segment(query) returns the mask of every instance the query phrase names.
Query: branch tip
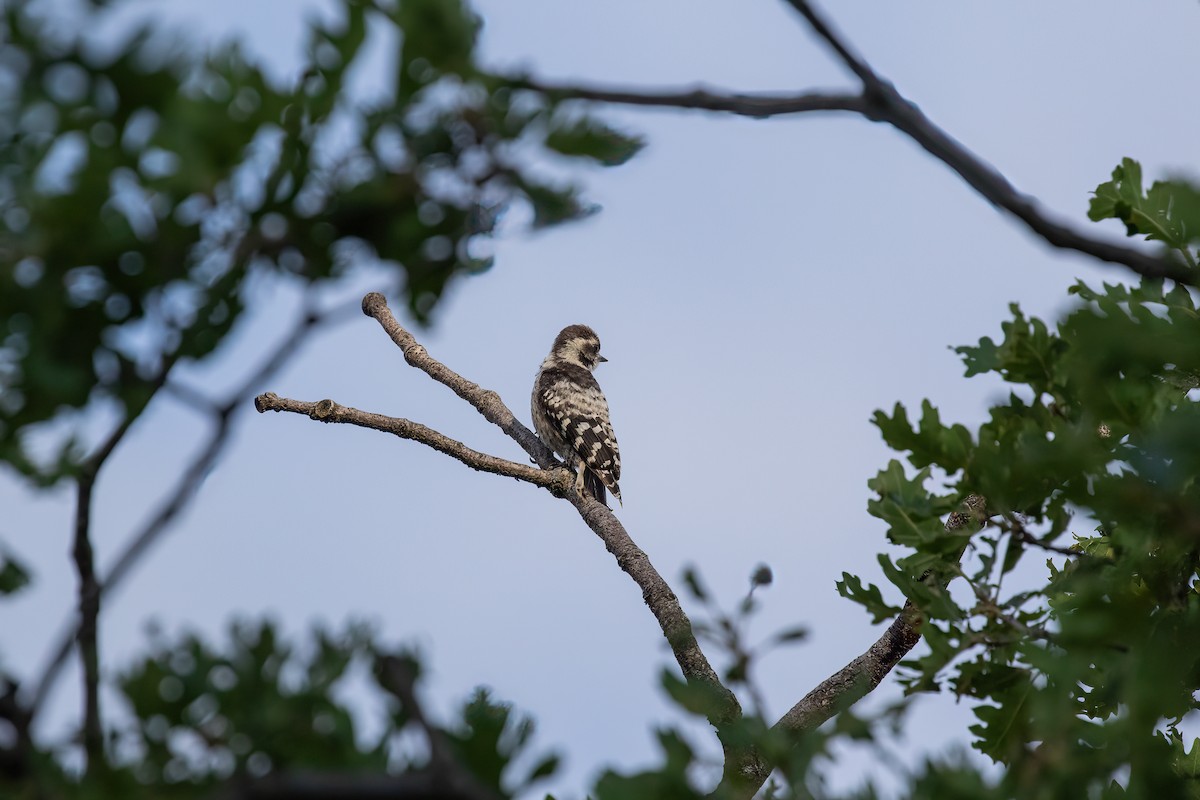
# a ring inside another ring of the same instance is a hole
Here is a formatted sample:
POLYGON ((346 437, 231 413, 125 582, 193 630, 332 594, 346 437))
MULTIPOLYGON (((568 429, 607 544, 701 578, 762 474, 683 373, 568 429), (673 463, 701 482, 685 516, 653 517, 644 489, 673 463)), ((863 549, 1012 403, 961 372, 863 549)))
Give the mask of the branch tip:
POLYGON ((272 392, 268 392, 257 396, 254 401, 255 408, 258 413, 264 413, 269 410, 273 410, 277 409, 278 396, 272 392))
POLYGON ((362 301, 362 310, 364 315, 374 317, 381 310, 387 308, 387 302, 385 296, 379 292, 370 292, 365 295, 362 301))

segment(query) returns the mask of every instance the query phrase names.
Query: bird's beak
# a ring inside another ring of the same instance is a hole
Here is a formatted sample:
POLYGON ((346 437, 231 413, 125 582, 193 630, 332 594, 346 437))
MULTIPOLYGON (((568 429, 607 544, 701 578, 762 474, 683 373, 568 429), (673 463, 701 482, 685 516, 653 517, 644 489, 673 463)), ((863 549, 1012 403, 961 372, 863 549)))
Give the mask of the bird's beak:
POLYGON ((598 362, 607 362, 608 360, 607 358, 601 355, 599 356, 598 357, 598 362))

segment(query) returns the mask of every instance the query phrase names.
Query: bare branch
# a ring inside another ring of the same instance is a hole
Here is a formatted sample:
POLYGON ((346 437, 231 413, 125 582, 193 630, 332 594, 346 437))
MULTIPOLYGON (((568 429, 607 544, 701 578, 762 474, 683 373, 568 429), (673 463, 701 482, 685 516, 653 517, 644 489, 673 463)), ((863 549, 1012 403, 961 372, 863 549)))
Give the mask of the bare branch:
MULTIPOLYGON (((702 651, 678 598, 608 507, 590 497, 582 497, 569 486, 564 493, 560 482, 571 475, 540 440, 514 416, 495 391, 487 390, 467 380, 430 356, 424 347, 393 317, 382 294, 369 292, 362 301, 363 312, 375 319, 402 351, 407 362, 447 386, 522 446, 544 469, 538 470, 475 451, 440 433, 406 420, 399 420, 343 407, 326 400, 316 404, 281 399, 269 393, 255 400, 260 411, 283 410, 307 414, 316 419, 362 425, 427 444, 476 469, 525 480, 551 490, 573 504, 587 525, 599 536, 620 567, 641 588, 644 601, 654 615, 686 680, 711 686, 721 705, 710 718, 720 737, 727 726, 741 718, 741 707, 735 695, 723 685, 702 651)), ((758 761, 755 755, 727 745, 727 762, 739 765, 758 761)))
POLYGON ((853 52, 848 44, 833 30, 832 25, 823 18, 807 0, 784 0, 802 15, 813 29, 830 47, 835 53, 860 80, 869 94, 883 89, 884 82, 863 58, 853 52))
POLYGON ((785 0, 803 16, 814 30, 862 82, 865 100, 873 107, 867 116, 887 122, 911 138, 930 154, 954 170, 964 181, 995 206, 1008 212, 1023 222, 1036 234, 1055 247, 1081 252, 1103 261, 1121 264, 1148 278, 1168 278, 1194 285, 1198 275, 1172 256, 1152 256, 1140 250, 1095 239, 1047 217, 1032 197, 1018 192, 1004 176, 936 125, 888 81, 875 72, 823 18, 808 0, 785 0))
POLYGON ((735 93, 699 87, 688 90, 664 90, 658 91, 638 89, 608 88, 546 82, 526 76, 508 78, 512 86, 542 93, 549 98, 562 100, 571 99, 650 107, 690 109, 726 113, 759 119, 783 115, 819 112, 850 112, 868 115, 869 105, 861 95, 842 92, 808 92, 799 94, 735 93))
POLYGON ((363 313, 375 319, 403 353, 407 364, 423 371, 436 381, 446 386, 479 411, 484 418, 496 425, 521 446, 539 466, 545 469, 553 469, 561 465, 550 449, 527 428, 517 420, 496 392, 485 389, 459 375, 431 357, 423 346, 397 322, 387 305, 384 294, 372 292, 364 296, 362 303, 363 313))
POLYGON ((863 83, 862 93, 809 92, 790 95, 715 91, 707 89, 681 90, 660 90, 557 84, 522 76, 509 79, 513 86, 535 90, 557 100, 574 99, 641 106, 696 109, 727 113, 761 119, 798 113, 839 111, 857 113, 870 120, 885 122, 909 137, 924 150, 958 174, 975 191, 994 206, 1021 221, 1032 232, 1053 247, 1078 252, 1106 262, 1122 265, 1145 277, 1156 279, 1167 278, 1189 285, 1200 285, 1200 276, 1169 250, 1156 255, 1133 247, 1088 236, 1048 214, 1033 197, 1017 190, 1002 174, 935 124, 916 106, 858 56, 806 0, 787 0, 808 22, 863 83))
POLYGON ((316 402, 299 401, 280 397, 273 393, 266 393, 255 398, 255 407, 261 414, 270 411, 299 413, 321 422, 350 424, 383 432, 424 444, 477 470, 514 478, 548 489, 562 497, 573 485, 574 481, 570 471, 562 467, 546 470, 479 452, 430 428, 406 419, 389 417, 340 405, 329 399, 316 402))

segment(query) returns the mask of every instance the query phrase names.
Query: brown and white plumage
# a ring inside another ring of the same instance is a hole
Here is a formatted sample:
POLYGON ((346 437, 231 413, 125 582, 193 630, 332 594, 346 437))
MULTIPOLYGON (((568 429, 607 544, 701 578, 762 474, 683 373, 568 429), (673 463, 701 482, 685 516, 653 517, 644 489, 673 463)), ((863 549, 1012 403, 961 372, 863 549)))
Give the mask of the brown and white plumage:
POLYGON ((584 325, 570 325, 559 333, 535 380, 531 401, 531 411, 535 430, 541 439, 577 473, 576 487, 581 493, 585 490, 598 501, 605 502, 605 486, 619 501, 620 456, 617 441, 610 422, 608 404, 592 372, 598 364, 608 360, 599 354, 599 338, 592 329, 584 325))

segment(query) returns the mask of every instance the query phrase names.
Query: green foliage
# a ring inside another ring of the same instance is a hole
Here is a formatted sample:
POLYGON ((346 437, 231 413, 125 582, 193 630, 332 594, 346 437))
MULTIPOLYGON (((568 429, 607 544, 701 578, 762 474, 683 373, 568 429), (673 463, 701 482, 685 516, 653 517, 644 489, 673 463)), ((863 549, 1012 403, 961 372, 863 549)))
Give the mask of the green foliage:
POLYGON ((1194 268, 1195 262, 1188 248, 1200 240, 1200 188, 1184 181, 1156 181, 1148 192, 1144 190, 1141 165, 1133 159, 1125 158, 1112 174, 1112 180, 1098 186, 1089 208, 1089 217, 1095 221, 1113 218, 1123 222, 1128 236, 1144 236, 1149 240, 1162 242, 1170 248, 1178 250, 1194 268))
MULTIPOLYGON (((895 563, 881 556, 884 574, 921 610, 927 652, 903 663, 902 680, 910 692, 950 690, 975 702, 974 747, 1005 767, 999 783, 977 782, 969 767, 931 766, 912 788, 912 796, 1139 797, 1196 796, 1195 747, 1188 753, 1178 726, 1196 709, 1200 682, 1200 596, 1197 590, 1200 520, 1200 410, 1194 390, 1200 387, 1200 307, 1191 288, 1144 280, 1134 285, 1073 286, 1077 304, 1055 326, 1024 315, 1015 304, 998 342, 989 338, 959 350, 969 376, 993 373, 1014 387, 977 430, 945 424, 927 401, 915 426, 902 406, 874 418, 888 445, 907 454, 907 467, 893 460, 871 483, 870 513, 888 523, 888 538, 912 552, 895 563), (943 524, 955 501, 972 493, 986 498, 983 526, 943 524), (967 582, 972 600, 963 604, 943 588, 951 579, 967 582), (1042 579, 1026 555, 1049 556, 1042 579)), ((1162 242, 1189 260, 1200 231, 1200 191, 1181 182, 1159 182, 1143 193, 1140 166, 1127 158, 1092 200, 1092 219, 1118 218, 1131 234, 1162 242)), ((880 620, 891 612, 880 591, 846 575, 838 589, 880 620)))
MULTIPOLYGON (((234 623, 226 646, 216 649, 196 635, 184 635, 173 641, 156 636, 147 655, 124 672, 118 684, 130 712, 111 732, 109 748, 115 763, 82 783, 62 769, 53 752, 29 754, 28 773, 15 782, 0 769, 0 796, 18 796, 36 787, 40 797, 210 798, 226 782, 269 778, 279 774, 376 775, 428 772, 435 769, 432 759, 396 749, 397 736, 406 729, 448 741, 453 768, 467 772, 499 797, 511 797, 557 772, 559 757, 549 754, 516 771, 512 762, 526 758, 534 725, 482 690, 475 692, 449 726, 425 731, 416 721, 415 710, 396 703, 383 728, 367 738, 344 700, 347 687, 372 670, 355 669, 377 660, 385 652, 369 627, 354 623, 338 633, 316 628, 300 647, 284 640, 270 621, 234 623)), ((381 682, 371 693, 381 699, 388 690, 381 682)))
POLYGON ((339 22, 312 22, 300 80, 279 82, 233 45, 202 55, 142 28, 101 58, 87 36, 112 13, 100 3, 82 20, 41 19, 24 3, 6 4, 0 18, 5 80, 0 83, 0 279, 0 459, 42 486, 83 470, 85 456, 75 438, 66 435, 55 453, 33 456, 25 445, 27 431, 102 400, 113 400, 127 419, 137 418, 176 361, 210 356, 243 316, 249 280, 264 275, 308 285, 336 280, 363 261, 377 259, 394 272, 410 312, 427 322, 451 282, 492 266, 486 243, 505 211, 516 203, 532 208, 535 228, 558 224, 592 213, 575 188, 546 178, 530 162, 555 155, 615 165, 634 155, 641 142, 479 67, 475 56, 480 20, 461 0, 341 0, 339 22), (367 106, 348 94, 348 76, 362 57, 370 28, 391 27, 399 44, 391 96, 367 106))

